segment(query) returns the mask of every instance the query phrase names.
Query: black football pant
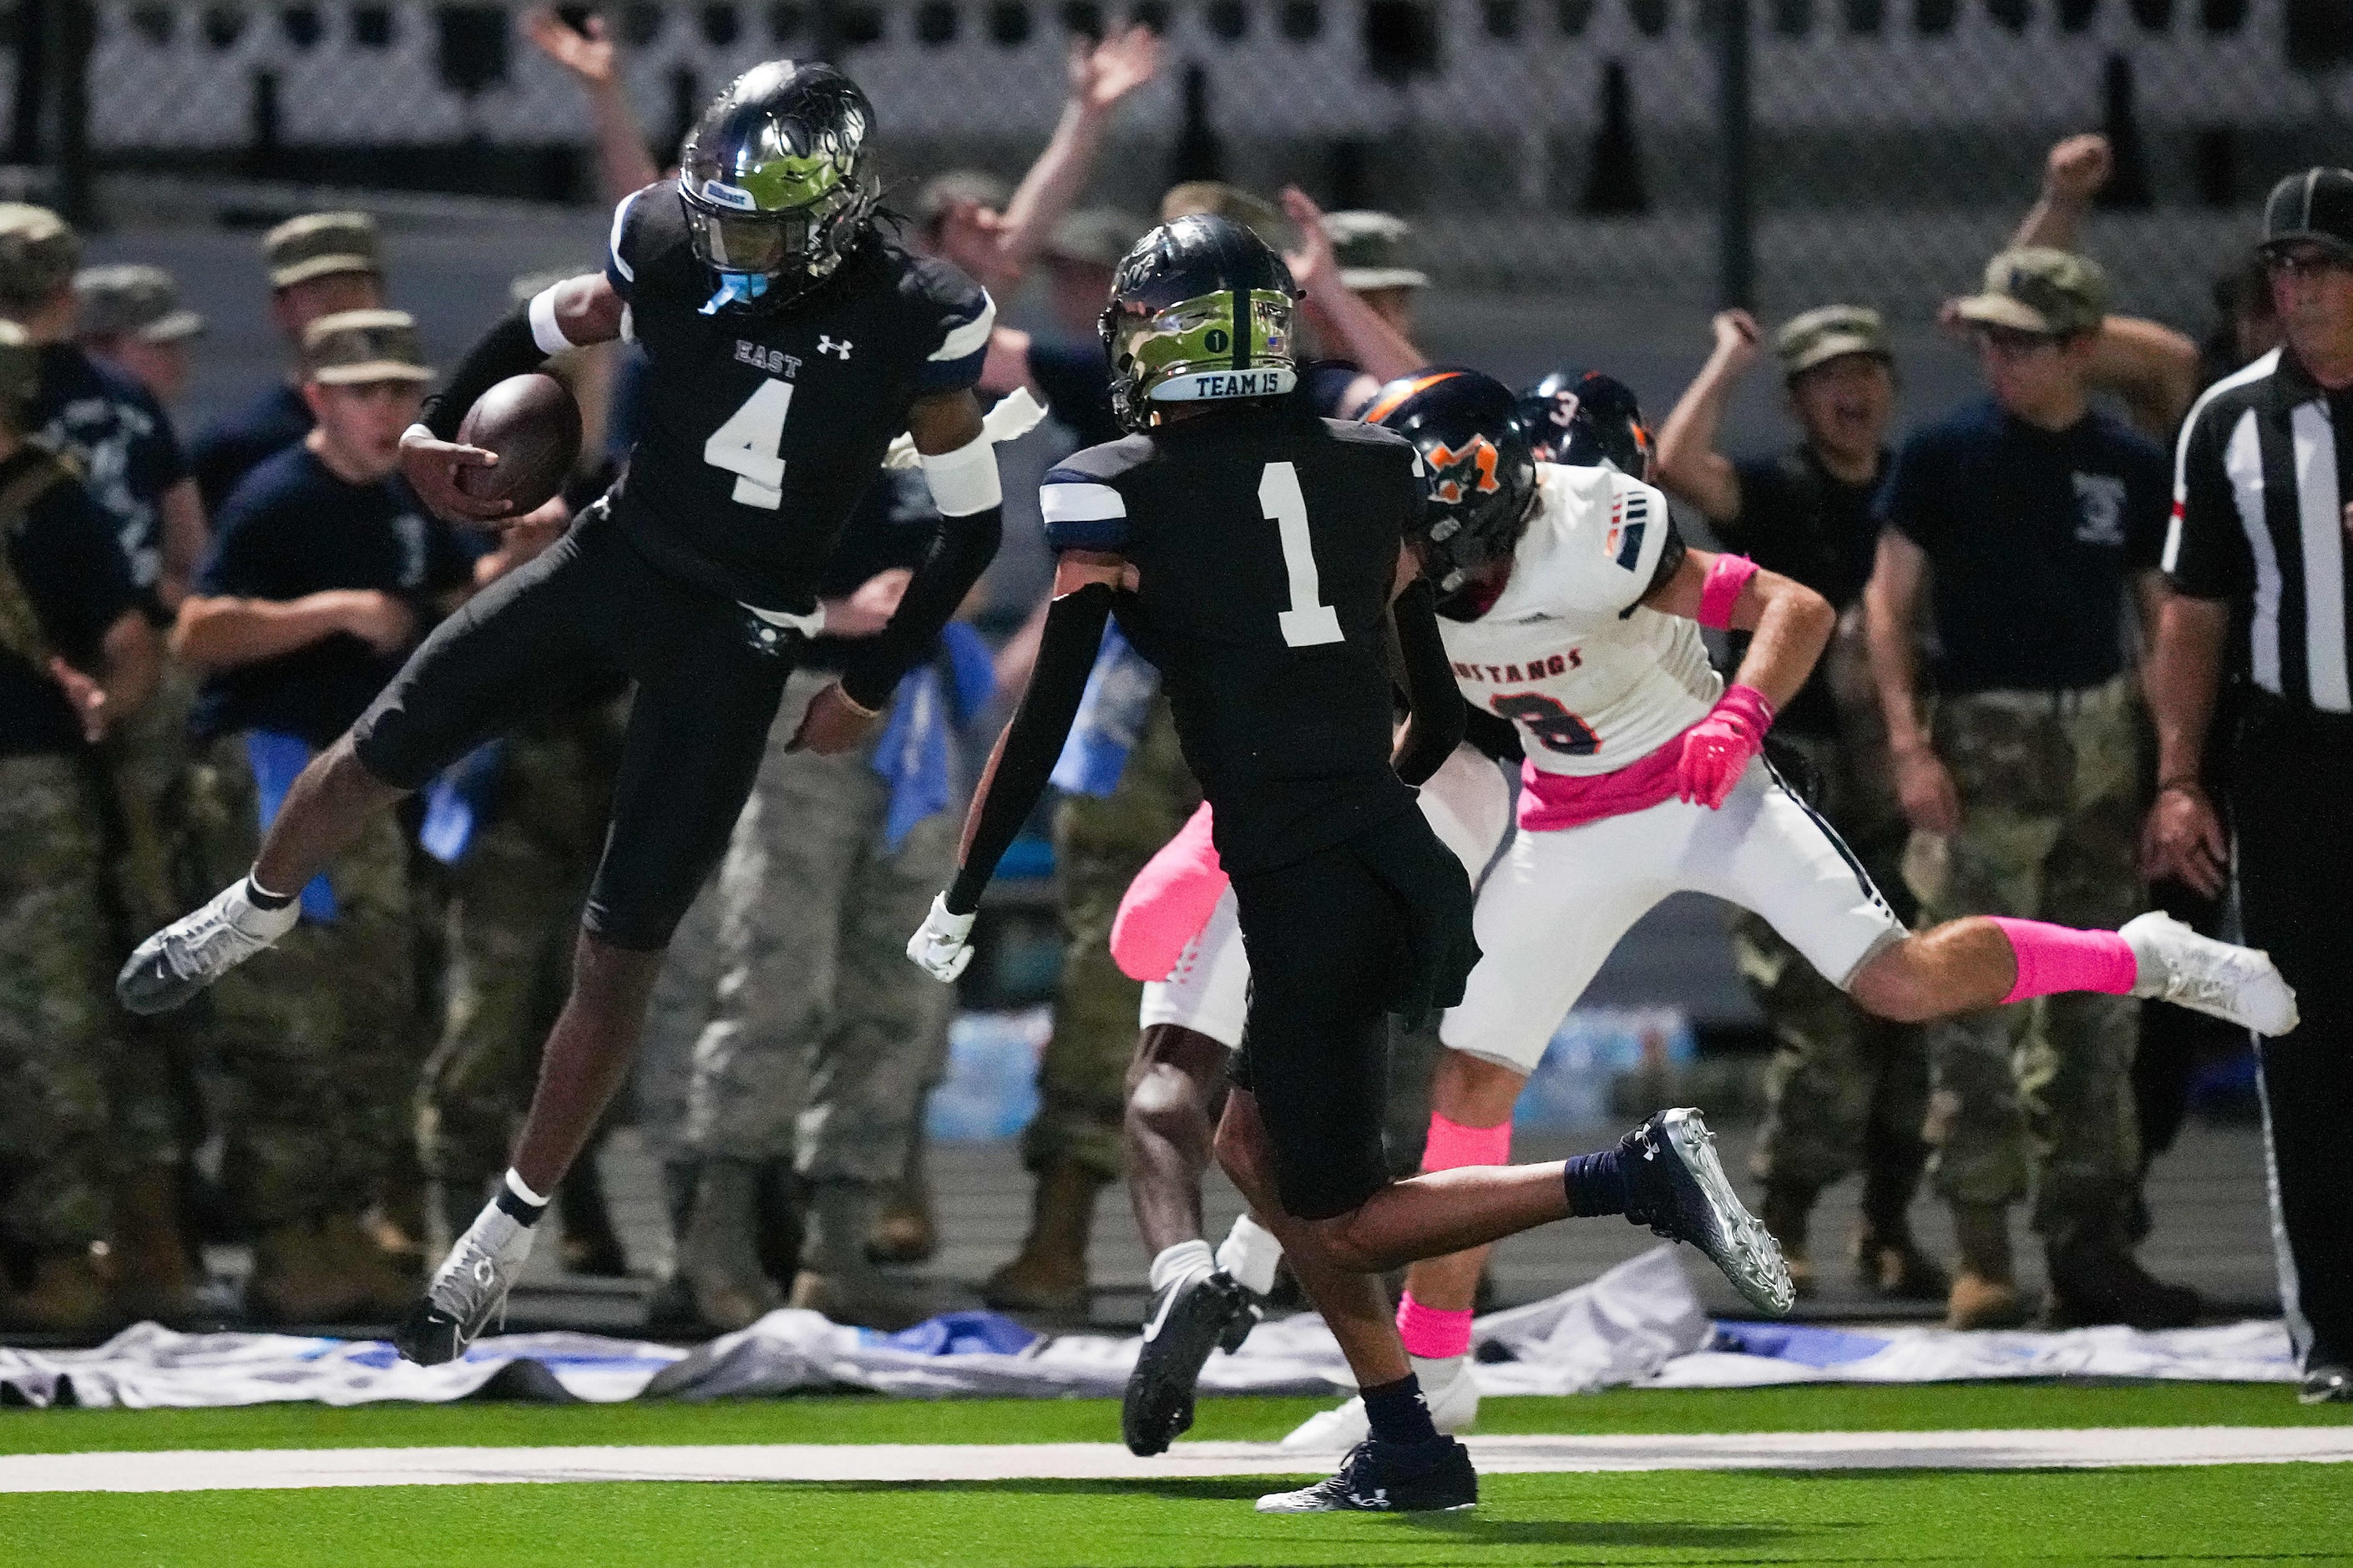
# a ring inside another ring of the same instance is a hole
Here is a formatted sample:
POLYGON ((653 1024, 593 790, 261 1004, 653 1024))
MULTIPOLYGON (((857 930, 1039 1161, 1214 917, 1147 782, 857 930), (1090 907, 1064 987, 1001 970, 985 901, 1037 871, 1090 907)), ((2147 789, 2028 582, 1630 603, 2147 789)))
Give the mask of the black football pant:
POLYGON ((601 508, 592 508, 555 546, 477 595, 433 632, 353 729, 359 762, 385 783, 413 790, 489 738, 511 732, 618 672, 637 683, 606 842, 583 916, 585 928, 616 947, 648 952, 663 948, 724 849, 753 784, 800 640, 764 626, 742 605, 663 574, 644 559, 601 508))
POLYGON ((1472 894, 1459 860, 1439 842, 1418 810, 1411 810, 1281 868, 1234 875, 1238 924, 1250 964, 1251 983, 1243 1043, 1229 1067, 1235 1085, 1253 1094, 1271 1147, 1277 1192, 1284 1210, 1302 1220, 1327 1219, 1354 1211, 1390 1182, 1383 1135, 1388 1080, 1389 1013, 1400 1007, 1418 1013, 1456 1003, 1478 951, 1470 935, 1472 894))
POLYGON ((2296 1334, 2307 1365, 2353 1363, 2353 720, 2296 713, 2283 703, 2259 699, 2242 720, 2231 786, 2245 941, 2268 951, 2297 994, 2301 1025, 2290 1037, 2259 1042, 2269 1144, 2286 1244, 2282 1279, 2292 1328, 2300 1315, 2311 1337, 2296 1334))

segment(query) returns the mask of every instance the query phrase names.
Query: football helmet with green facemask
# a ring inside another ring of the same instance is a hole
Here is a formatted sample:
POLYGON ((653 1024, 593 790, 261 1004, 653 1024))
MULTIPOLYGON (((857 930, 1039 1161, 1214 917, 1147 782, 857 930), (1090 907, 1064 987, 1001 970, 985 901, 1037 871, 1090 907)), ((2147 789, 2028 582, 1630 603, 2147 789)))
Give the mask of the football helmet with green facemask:
POLYGON ((784 303, 832 274, 868 233, 880 187, 869 145, 875 119, 866 96, 849 78, 825 65, 782 60, 765 63, 742 74, 702 112, 684 147, 679 181, 696 257, 723 279, 712 305, 739 302, 784 303))
POLYGON ((1145 430, 1168 404, 1283 396, 1296 385, 1293 324, 1300 292, 1282 259, 1249 227, 1219 216, 1197 215, 1179 218, 1145 234, 1121 262, 1098 327, 1112 365, 1113 411, 1131 431, 1145 430))

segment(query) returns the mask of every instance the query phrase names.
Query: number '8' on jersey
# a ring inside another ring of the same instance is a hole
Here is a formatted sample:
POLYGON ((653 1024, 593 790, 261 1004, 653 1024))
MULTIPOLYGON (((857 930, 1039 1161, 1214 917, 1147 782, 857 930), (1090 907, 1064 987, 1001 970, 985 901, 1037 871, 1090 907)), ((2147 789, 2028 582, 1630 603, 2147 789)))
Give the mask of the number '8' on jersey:
POLYGON ((1332 845, 1412 796, 1389 768, 1393 697, 1382 654, 1382 629, 1402 541, 1424 503, 1411 446, 1385 429, 1318 418, 1288 402, 1272 414, 1219 411, 1077 453, 1047 475, 1040 500, 1051 547, 1116 553, 1137 567, 1138 585, 1116 608, 1128 639, 1160 669, 1187 761, 1217 809, 1220 854, 1238 873, 1332 845))

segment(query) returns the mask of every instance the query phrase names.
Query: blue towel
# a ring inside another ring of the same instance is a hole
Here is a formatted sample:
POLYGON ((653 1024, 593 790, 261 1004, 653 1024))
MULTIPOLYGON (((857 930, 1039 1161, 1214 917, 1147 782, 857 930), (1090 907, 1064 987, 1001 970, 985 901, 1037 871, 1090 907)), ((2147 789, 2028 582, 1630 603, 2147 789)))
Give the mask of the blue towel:
POLYGON ((495 738, 479 747, 430 781, 426 788, 425 815, 418 837, 420 847, 443 865, 457 865, 466 858, 477 832, 491 813, 507 754, 507 742, 495 738))
POLYGON ((989 1310, 971 1310, 941 1314, 899 1332, 886 1335, 874 1331, 862 1331, 860 1337, 862 1343, 885 1345, 900 1351, 930 1355, 949 1355, 980 1353, 1018 1354, 1039 1342, 1042 1336, 1003 1315, 989 1310))
POLYGON ((885 849, 895 854, 915 825, 947 807, 951 800, 950 731, 969 721, 989 700, 995 690, 993 665, 986 643, 970 626, 954 621, 941 634, 944 657, 909 672, 894 693, 890 716, 871 763, 891 790, 885 826, 885 849), (953 682, 944 685, 943 666, 953 682))
POLYGON ((720 287, 700 310, 702 315, 713 315, 727 305, 739 300, 747 302, 760 299, 767 290, 768 279, 765 275, 728 272, 718 273, 720 287))
MULTIPOLYGON (((257 785, 259 826, 265 834, 282 806, 288 791, 314 753, 309 744, 295 735, 255 730, 246 732, 246 752, 257 785)), ((327 875, 322 870, 300 891, 301 918, 319 923, 332 922, 337 912, 337 901, 327 875)))
POLYGON ((1159 681, 1158 670, 1128 643, 1115 622, 1107 626, 1071 731, 1050 780, 1066 793, 1106 797, 1116 789, 1128 757, 1140 740, 1159 681))

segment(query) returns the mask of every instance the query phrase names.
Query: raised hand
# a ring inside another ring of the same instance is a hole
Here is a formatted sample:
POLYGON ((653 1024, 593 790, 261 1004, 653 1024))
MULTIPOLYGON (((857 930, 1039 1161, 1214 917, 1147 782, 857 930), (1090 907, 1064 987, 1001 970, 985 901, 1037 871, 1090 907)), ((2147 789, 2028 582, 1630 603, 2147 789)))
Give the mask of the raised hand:
POLYGON ((1153 79, 1159 68, 1162 43, 1157 34, 1143 24, 1134 24, 1092 45, 1083 37, 1073 40, 1068 65, 1071 96, 1090 112, 1104 112, 1115 106, 1124 96, 1153 79))
POLYGON ((2106 136, 2094 132, 2071 136, 2056 142, 2048 154, 2044 184, 2047 195, 2055 202, 2076 206, 2086 205, 2105 184, 2113 169, 2113 151, 2106 136))
POLYGON ((535 5, 518 16, 519 30, 541 51, 586 83, 599 87, 609 85, 615 79, 618 54, 600 16, 589 15, 578 30, 564 20, 551 5, 535 5))

